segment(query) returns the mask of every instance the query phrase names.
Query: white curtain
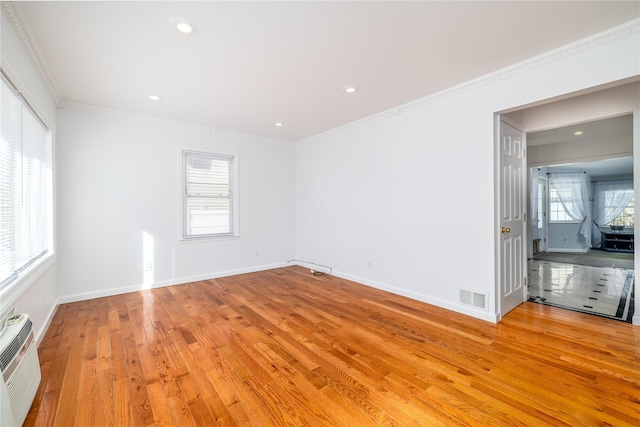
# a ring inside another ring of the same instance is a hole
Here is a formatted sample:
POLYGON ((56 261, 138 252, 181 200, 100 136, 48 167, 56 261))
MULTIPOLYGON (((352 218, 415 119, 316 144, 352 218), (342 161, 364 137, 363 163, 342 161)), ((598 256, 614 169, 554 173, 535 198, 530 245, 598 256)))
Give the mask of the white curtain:
POLYGON ((593 247, 599 248, 601 245, 601 233, 598 226, 603 226, 608 224, 621 214, 624 209, 630 202, 633 198, 633 180, 619 180, 615 181, 597 181, 595 187, 595 193, 593 211, 593 228, 592 232, 593 238, 593 247))
POLYGON ((590 210, 588 208, 588 194, 586 174, 582 172, 575 173, 556 173, 550 174, 551 180, 549 185, 557 190, 558 198, 568 215, 575 221, 581 222, 580 230, 580 234, 585 238, 585 242, 588 247, 592 247, 590 210))

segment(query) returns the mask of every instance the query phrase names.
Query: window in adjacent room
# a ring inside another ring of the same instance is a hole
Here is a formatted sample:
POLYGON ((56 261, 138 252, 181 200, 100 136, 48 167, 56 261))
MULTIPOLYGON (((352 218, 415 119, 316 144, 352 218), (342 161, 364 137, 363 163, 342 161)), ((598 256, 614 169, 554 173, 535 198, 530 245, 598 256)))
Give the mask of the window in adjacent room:
POLYGON ((634 227, 634 199, 631 200, 622 211, 609 225, 630 227, 634 227))
POLYGON ((183 238, 187 239, 226 236, 237 235, 234 204, 235 200, 234 180, 235 156, 229 155, 195 151, 183 151, 183 167, 184 175, 183 198, 183 238))
POLYGON ((568 209, 571 209, 572 204, 571 197, 571 189, 566 187, 555 188, 550 185, 549 192, 549 222, 579 222, 572 219, 563 205, 560 200, 560 196, 563 196, 568 209), (564 194, 558 194, 562 192, 564 194))
POLYGON ((31 267, 35 267, 48 254, 52 253, 52 152, 50 132, 8 79, 2 74, 0 93, 1 97, 0 158, 0 289, 15 283, 22 273, 31 267))
POLYGON ((594 213, 593 217, 596 224, 600 226, 613 226, 634 227, 634 182, 630 179, 619 179, 617 180, 604 180, 596 181, 594 189, 595 195, 593 209, 594 213))
MULTIPOLYGON (((549 223, 585 223, 588 216, 589 205, 586 190, 586 174, 582 172, 549 173, 549 223)), ((588 234, 587 230, 589 226, 583 225, 580 229, 588 234)))

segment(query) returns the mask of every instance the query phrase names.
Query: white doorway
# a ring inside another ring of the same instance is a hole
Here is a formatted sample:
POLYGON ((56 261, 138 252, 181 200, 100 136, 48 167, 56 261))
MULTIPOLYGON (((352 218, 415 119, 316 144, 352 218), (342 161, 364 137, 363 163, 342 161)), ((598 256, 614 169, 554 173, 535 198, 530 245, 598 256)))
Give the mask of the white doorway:
MULTIPOLYGON (((545 157, 548 153, 547 149, 554 151, 555 159, 552 163, 557 165, 582 161, 599 160, 613 157, 634 156, 634 177, 639 176, 640 159, 632 154, 640 149, 640 106, 638 95, 640 91, 640 82, 636 81, 587 90, 579 94, 568 94, 552 100, 540 101, 528 106, 523 106, 506 111, 500 112, 500 117, 526 132, 526 154, 529 161, 528 166, 546 165, 550 164, 545 157), (630 114, 633 123, 632 140, 622 143, 604 139, 584 144, 584 140, 574 141, 561 145, 544 147, 545 151, 529 146, 528 136, 530 132, 544 131, 576 124, 585 123, 630 114)), ((531 243, 534 235, 540 236, 540 250, 549 250, 548 227, 545 231, 545 222, 533 224, 529 219, 525 228, 529 236, 527 243, 527 252, 532 253, 531 243)), ((499 238, 496 242, 496 307, 500 307, 502 297, 501 268, 501 243, 499 238)), ((499 191, 499 182, 502 166, 498 155, 500 138, 496 138, 496 191, 499 191)), ((496 217, 497 233, 500 232, 500 221, 499 204, 502 194, 496 195, 496 217)), ((635 310, 634 324, 640 324, 640 310, 635 310)), ((637 199, 640 195, 640 187, 636 185, 634 191, 637 199)), ((508 312, 497 310, 499 317, 505 316, 508 312)), ((527 185, 526 198, 531 197, 531 191, 527 185)), ((635 308, 640 309, 640 304, 636 298, 635 308)), ((547 207, 548 200, 541 202, 547 207)), ((496 125, 496 134, 499 135, 499 129, 496 125)), ((545 215, 542 210, 539 215, 545 215)), ((639 212, 634 217, 640 217, 639 212)))

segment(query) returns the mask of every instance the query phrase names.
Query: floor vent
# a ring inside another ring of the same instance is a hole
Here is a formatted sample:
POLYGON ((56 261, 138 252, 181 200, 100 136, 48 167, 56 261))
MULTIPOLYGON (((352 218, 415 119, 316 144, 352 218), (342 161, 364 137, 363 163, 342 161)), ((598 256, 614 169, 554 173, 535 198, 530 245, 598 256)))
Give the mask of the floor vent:
POLYGON ((460 299, 460 303, 477 308, 485 310, 487 309, 487 302, 488 296, 485 294, 475 292, 468 290, 461 289, 459 295, 460 299))

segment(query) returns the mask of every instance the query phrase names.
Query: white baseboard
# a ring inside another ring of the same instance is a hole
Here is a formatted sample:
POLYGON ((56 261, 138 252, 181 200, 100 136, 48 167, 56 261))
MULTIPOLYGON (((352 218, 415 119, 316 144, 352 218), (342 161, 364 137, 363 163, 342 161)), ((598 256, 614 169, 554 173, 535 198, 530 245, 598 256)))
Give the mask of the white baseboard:
POLYGON ((190 276, 161 281, 150 284, 140 284, 122 287, 108 289, 92 292, 74 294, 65 296, 61 296, 58 300, 58 304, 68 303, 122 294, 144 290, 159 288, 211 279, 261 271, 284 267, 291 264, 285 263, 275 263, 266 265, 219 272, 213 272, 194 276, 190 276))
POLYGON ((546 252, 550 252, 574 254, 579 254, 588 253, 590 249, 591 248, 580 249, 576 249, 556 248, 547 248, 546 252))
MULTIPOLYGON (((178 278, 154 283, 150 285, 136 285, 109 289, 93 292, 74 294, 60 297, 56 303, 60 304, 69 303, 139 291, 148 289, 152 289, 230 276, 274 269, 289 266, 293 264, 306 266, 296 262, 291 263, 283 262, 260 266, 219 272, 213 272, 201 275, 178 278)), ((472 317, 493 323, 497 323, 500 316, 496 313, 491 313, 456 304, 404 289, 345 273, 333 271, 332 275, 364 285, 423 302, 472 317)), ((54 308, 46 324, 47 328, 55 312, 54 308)), ((46 331, 46 327, 42 326, 41 331, 46 331)))
POLYGON ((59 301, 56 302, 45 318, 45 320, 38 331, 36 332, 35 336, 36 346, 39 347, 45 334, 48 329, 55 314, 59 305, 59 301))
POLYGON ((491 313, 481 310, 475 310, 472 308, 452 303, 451 302, 435 298, 422 294, 366 279, 341 272, 333 271, 331 274, 338 277, 371 287, 409 298, 443 308, 448 310, 493 323, 497 323, 501 317, 496 313, 491 313))

